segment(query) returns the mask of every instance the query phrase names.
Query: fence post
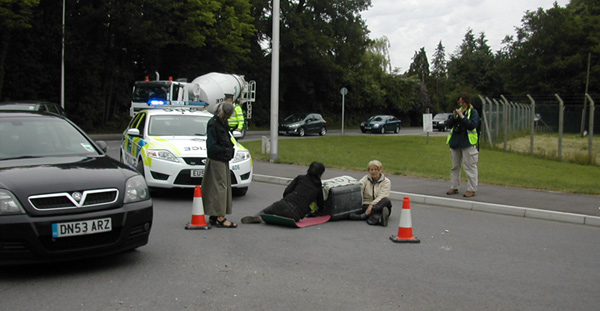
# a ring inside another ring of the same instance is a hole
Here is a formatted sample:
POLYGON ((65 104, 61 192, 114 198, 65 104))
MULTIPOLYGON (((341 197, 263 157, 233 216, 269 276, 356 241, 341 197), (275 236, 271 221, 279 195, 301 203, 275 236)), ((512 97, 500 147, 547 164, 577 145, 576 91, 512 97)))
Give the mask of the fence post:
POLYGON ((508 129, 509 123, 508 117, 509 113, 508 111, 509 109, 508 107, 509 105, 507 100, 502 94, 501 97, 503 100, 502 105, 503 103, 503 115, 504 135, 504 151, 507 151, 508 129))
POLYGON ((558 144, 558 156, 559 160, 562 160, 562 141, 563 133, 564 113, 564 103, 562 99, 560 98, 558 94, 555 94, 555 97, 558 99, 559 103, 559 120, 558 129, 559 133, 558 144))
POLYGON ((493 144, 491 135, 490 130, 490 128, 488 124, 488 117, 486 117, 485 109, 486 105, 486 101, 481 94, 479 96, 482 102, 482 115, 484 124, 484 128, 486 135, 487 133, 488 140, 490 144, 490 146, 493 150, 493 144))
POLYGON ((488 125, 490 129, 490 134, 494 134, 492 132, 494 128, 493 119, 493 104, 489 98, 490 97, 485 97, 486 101, 488 104, 488 114, 489 116, 488 121, 488 125))
POLYGON ((528 94, 527 93, 527 97, 530 99, 531 103, 530 110, 531 108, 530 119, 530 126, 531 132, 530 130, 531 135, 530 140, 530 155, 533 155, 534 147, 534 137, 535 131, 534 127, 535 127, 534 123, 535 115, 535 102, 533 98, 528 94))
POLYGON ((594 163, 593 158, 593 153, 592 148, 593 150, 593 140, 594 120, 594 115, 595 109, 594 102, 590 96, 586 92, 586 96, 590 103, 589 127, 589 146, 588 146, 590 162, 592 164, 594 163))
POLYGON ((495 105, 496 116, 496 120, 495 124, 496 124, 495 138, 498 138, 500 134, 500 130, 501 126, 500 123, 500 106, 499 102, 495 99, 493 99, 494 102, 496 106, 495 105))

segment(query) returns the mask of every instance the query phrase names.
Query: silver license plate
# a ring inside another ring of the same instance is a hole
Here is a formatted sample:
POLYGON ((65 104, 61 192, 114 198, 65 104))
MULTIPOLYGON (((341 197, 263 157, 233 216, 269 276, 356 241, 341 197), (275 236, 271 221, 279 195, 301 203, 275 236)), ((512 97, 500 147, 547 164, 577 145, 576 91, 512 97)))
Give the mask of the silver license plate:
POLYGON ((204 171, 203 169, 193 169, 195 170, 191 170, 191 177, 203 177, 204 171))

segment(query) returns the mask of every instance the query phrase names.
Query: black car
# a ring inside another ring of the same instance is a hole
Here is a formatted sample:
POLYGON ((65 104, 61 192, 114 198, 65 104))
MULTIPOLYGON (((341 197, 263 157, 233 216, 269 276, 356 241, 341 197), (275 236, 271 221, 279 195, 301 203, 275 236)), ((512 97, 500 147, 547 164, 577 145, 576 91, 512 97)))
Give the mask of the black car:
POLYGON ((375 133, 379 133, 383 134, 387 131, 397 133, 399 133, 401 126, 401 120, 391 115, 374 115, 367 119, 367 121, 361 123, 360 127, 362 132, 365 133, 368 131, 375 133))
POLYGON ((438 113, 433 117, 432 122, 432 126, 433 128, 438 130, 439 131, 445 131, 448 129, 447 124, 449 119, 452 115, 452 113, 438 113))
POLYGON ((9 110, 30 111, 34 111, 49 112, 65 116, 66 114, 64 110, 60 104, 51 102, 43 101, 9 101, 5 102, 0 102, 0 110, 9 110))
POLYGON ((278 129, 278 133, 284 135, 293 135, 304 136, 310 133, 316 133, 322 136, 326 135, 327 131, 327 123, 321 115, 317 113, 297 113, 289 116, 284 119, 279 125, 278 129))
POLYGON ((101 141, 95 143, 80 129, 66 118, 49 113, 2 111, 0 115, 0 264, 19 264, 76 259, 110 254, 137 248, 147 244, 153 219, 153 205, 144 178, 133 169, 111 158, 106 154, 107 144, 101 141))

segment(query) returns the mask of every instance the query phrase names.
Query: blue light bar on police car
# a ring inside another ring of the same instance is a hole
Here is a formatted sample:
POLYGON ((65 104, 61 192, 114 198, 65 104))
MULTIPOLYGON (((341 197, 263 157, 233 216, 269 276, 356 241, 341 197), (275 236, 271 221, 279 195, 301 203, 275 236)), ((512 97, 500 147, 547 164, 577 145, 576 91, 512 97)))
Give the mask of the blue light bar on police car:
POLYGON ((161 99, 149 99, 148 101, 148 105, 151 106, 161 106, 168 105, 168 101, 161 99))

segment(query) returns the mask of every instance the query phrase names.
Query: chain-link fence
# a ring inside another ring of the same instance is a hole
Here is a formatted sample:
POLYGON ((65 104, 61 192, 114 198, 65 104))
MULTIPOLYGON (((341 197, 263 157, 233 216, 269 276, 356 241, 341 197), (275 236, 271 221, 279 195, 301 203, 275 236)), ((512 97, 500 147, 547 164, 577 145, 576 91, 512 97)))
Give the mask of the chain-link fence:
POLYGON ((535 97, 528 94, 526 98, 514 98, 508 99, 503 96, 492 98, 481 96, 481 107, 477 107, 481 116, 480 145, 499 150, 521 152, 553 159, 571 161, 578 163, 600 165, 600 156, 597 139, 595 144, 594 133, 600 132, 600 124, 594 122, 600 113, 595 108, 594 100, 590 95, 580 96, 566 96, 562 99, 560 95, 535 97))

